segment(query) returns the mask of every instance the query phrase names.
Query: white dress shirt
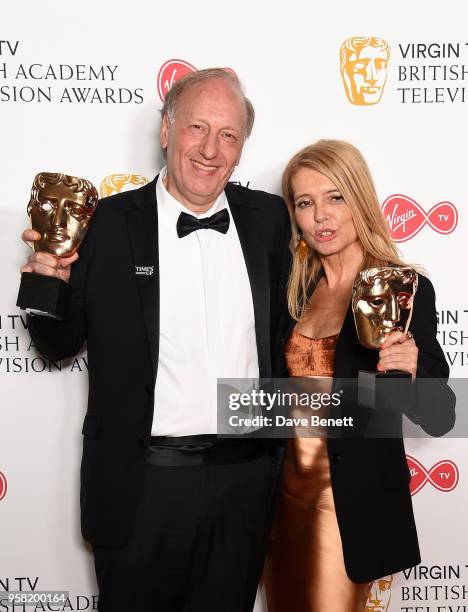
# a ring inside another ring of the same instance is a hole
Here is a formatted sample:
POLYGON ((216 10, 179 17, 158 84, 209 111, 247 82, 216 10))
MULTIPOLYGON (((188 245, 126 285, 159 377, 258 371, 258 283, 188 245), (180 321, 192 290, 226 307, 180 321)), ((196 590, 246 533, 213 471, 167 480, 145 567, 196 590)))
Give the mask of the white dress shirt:
MULTIPOLYGON (((160 174, 156 186, 158 217, 160 292, 160 333, 158 370, 155 391, 155 406, 151 435, 177 436, 216 433, 217 425, 217 378, 257 378, 259 374, 252 293, 242 250, 232 214, 226 235, 211 229, 199 229, 182 238, 177 235, 176 226, 180 213, 194 214, 169 194, 162 181, 166 174, 165 167, 160 174)), ((196 216, 200 218, 210 216, 224 208, 230 209, 224 191, 207 212, 196 216)))

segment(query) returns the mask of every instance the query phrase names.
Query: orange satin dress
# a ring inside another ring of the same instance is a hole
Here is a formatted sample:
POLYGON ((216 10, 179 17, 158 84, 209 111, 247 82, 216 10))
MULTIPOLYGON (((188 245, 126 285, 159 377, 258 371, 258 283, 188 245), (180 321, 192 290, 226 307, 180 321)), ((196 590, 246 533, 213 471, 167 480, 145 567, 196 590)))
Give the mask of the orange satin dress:
MULTIPOLYGON (((311 437, 305 438, 296 437, 290 440, 285 459, 281 494, 272 530, 264 574, 264 583, 269 612, 365 612, 367 599, 372 583, 356 584, 349 579, 346 573, 331 484, 326 438, 311 437)), ((333 377, 334 351, 339 334, 315 340, 294 330, 285 347, 285 359, 290 376, 309 377, 313 376, 333 377)))

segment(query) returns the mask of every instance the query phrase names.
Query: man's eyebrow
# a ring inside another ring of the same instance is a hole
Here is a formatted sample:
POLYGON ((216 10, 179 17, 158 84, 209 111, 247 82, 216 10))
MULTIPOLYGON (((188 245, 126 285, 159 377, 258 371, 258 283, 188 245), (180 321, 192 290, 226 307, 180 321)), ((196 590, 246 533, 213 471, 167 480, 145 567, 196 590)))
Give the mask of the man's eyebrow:
POLYGON ((229 126, 224 126, 226 127, 222 127, 221 130, 228 130, 237 132, 242 131, 241 128, 229 126))
MULTIPOLYGON (((204 119, 193 117, 195 118, 191 118, 188 120, 188 124, 199 123, 207 125, 210 123, 205 119, 204 119)), ((230 126, 228 125, 229 126, 224 126, 220 128, 220 131, 227 130, 238 132, 242 132, 242 128, 230 126)))

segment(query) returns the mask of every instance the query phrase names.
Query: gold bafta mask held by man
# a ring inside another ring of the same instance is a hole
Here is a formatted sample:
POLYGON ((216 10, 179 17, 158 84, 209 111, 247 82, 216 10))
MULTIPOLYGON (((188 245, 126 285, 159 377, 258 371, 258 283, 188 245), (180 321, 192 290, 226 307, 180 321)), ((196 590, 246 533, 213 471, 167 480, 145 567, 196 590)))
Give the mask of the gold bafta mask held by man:
POLYGON ((380 349, 388 335, 395 330, 407 332, 411 320, 413 299, 417 289, 417 274, 414 269, 408 266, 397 267, 387 266, 389 267, 369 268, 359 273, 354 282, 353 287, 352 308, 359 340, 364 347, 374 349, 380 349))
POLYGON ((352 104, 363 106, 377 104, 381 99, 387 76, 387 66, 390 55, 389 45, 384 39, 373 37, 351 37, 344 41, 340 50, 340 70, 347 97, 352 104))
POLYGON ((32 186, 31 195, 27 210, 31 220, 32 229, 41 234, 41 238, 34 242, 34 250, 48 253, 60 257, 68 257, 77 251, 86 233, 88 226, 97 204, 98 198, 97 190, 88 180, 59 173, 42 172, 36 175, 32 186))

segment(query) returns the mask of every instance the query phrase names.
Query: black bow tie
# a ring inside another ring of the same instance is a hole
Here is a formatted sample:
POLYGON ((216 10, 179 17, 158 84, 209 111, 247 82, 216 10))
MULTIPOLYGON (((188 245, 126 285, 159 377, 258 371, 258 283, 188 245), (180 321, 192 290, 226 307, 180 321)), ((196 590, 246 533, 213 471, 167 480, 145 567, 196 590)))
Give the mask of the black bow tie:
POLYGON ((212 229, 225 234, 229 227, 230 217, 227 209, 225 208, 209 217, 203 218, 198 218, 192 215, 182 212, 178 219, 176 229, 177 229, 178 237, 181 238, 189 234, 194 231, 201 229, 212 229))

